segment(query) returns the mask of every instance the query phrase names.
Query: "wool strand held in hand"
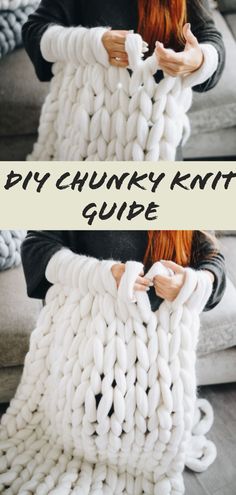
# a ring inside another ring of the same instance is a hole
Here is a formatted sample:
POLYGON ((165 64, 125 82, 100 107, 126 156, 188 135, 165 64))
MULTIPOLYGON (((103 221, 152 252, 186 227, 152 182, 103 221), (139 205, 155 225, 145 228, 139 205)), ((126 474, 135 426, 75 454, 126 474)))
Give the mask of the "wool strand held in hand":
MULTIPOLYGON (((204 436, 212 424, 213 414, 210 404, 204 400, 197 401, 195 371, 196 347, 199 329, 199 315, 209 298, 212 288, 210 277, 204 272, 186 268, 184 285, 176 299, 171 303, 164 301, 156 313, 152 312, 147 294, 139 291, 133 292, 134 282, 143 267, 142 263, 131 261, 127 263, 118 290, 111 271, 114 260, 101 260, 76 254, 63 247, 50 260, 46 269, 46 277, 52 285, 46 294, 46 304, 40 314, 36 327, 31 336, 29 352, 26 357, 21 382, 2 420, 0 431, 0 492, 6 495, 18 495, 32 493, 36 495, 183 495, 184 489, 182 473, 185 465, 198 471, 205 470, 215 458, 216 448, 204 436)), ((168 273, 161 263, 155 263, 146 275, 152 279, 157 273, 168 273)))

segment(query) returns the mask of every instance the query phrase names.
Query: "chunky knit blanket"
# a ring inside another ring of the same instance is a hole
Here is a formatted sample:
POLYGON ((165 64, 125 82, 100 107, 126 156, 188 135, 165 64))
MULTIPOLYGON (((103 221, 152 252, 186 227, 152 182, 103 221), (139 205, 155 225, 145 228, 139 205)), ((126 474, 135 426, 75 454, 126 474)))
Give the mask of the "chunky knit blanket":
MULTIPOLYGON (((199 328, 199 314, 211 293, 211 281, 204 272, 185 269, 185 285, 173 303, 164 301, 156 313, 152 312, 147 294, 139 291, 133 294, 132 287, 143 265, 134 261, 128 262, 118 290, 110 269, 114 260, 102 261, 73 253, 64 247, 52 257, 46 269, 46 277, 52 284, 47 293, 46 302, 32 335, 21 382, 3 418, 0 433, 0 492, 6 495, 20 494, 51 495, 148 495, 179 495, 184 493, 182 474, 185 464, 199 471, 206 469, 216 456, 215 446, 203 437, 212 422, 212 409, 206 401, 196 402, 195 352, 199 328)), ((164 267, 157 262, 146 275, 151 278, 164 267)))
POLYGON ((192 97, 191 86, 199 83, 211 76, 217 66, 218 56, 214 47, 207 44, 201 44, 204 54, 204 62, 201 69, 184 78, 166 76, 157 84, 153 76, 158 68, 157 59, 155 54, 143 60, 143 41, 139 34, 128 34, 126 40, 126 49, 129 61, 129 70, 110 65, 107 52, 102 43, 102 36, 108 28, 103 27, 87 28, 79 26, 70 28, 54 25, 47 29, 41 38, 41 51, 45 60, 54 63, 50 92, 43 107, 40 120, 38 141, 28 159, 33 160, 148 160, 174 160, 177 147, 181 140, 186 141, 189 134, 189 123, 186 113, 190 107, 192 97))
POLYGON ((29 5, 30 4, 35 5, 35 7, 39 4, 39 0, 0 0, 0 10, 4 11, 5 10, 13 11, 19 8, 25 7, 29 5))
POLYGON ((26 231, 20 230, 0 230, 0 271, 2 271, 9 268, 14 267, 19 265, 21 261, 20 248, 21 250, 21 244, 26 234, 26 231))
POLYGON ((0 59, 8 53, 12 51, 16 48, 22 45, 22 37, 21 32, 23 24, 27 21, 29 15, 34 11, 36 7, 40 0, 0 0, 0 59))

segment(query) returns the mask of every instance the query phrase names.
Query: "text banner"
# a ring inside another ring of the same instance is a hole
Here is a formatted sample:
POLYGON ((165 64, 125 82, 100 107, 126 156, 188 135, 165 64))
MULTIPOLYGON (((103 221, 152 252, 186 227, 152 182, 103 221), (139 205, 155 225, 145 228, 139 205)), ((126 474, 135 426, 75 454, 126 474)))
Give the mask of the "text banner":
POLYGON ((204 162, 30 162, 0 162, 0 228, 84 230, 88 229, 103 230, 123 230, 215 229, 235 230, 236 226, 236 162, 204 162))

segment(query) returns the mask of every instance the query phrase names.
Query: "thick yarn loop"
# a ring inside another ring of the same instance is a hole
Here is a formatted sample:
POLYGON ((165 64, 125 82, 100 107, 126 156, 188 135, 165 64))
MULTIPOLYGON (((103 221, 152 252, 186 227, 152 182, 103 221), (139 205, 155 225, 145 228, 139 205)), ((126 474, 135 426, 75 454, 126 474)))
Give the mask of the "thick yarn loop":
POLYGON ((212 289, 211 284, 206 284, 205 278, 206 276, 204 272, 200 271, 196 272, 195 270, 194 272, 189 268, 185 268, 185 283, 182 289, 179 294, 176 298, 172 303, 173 308, 177 308, 178 306, 186 303, 191 310, 200 313, 203 309, 205 305, 211 294, 212 289))
POLYGON ((26 234, 26 231, 20 230, 0 230, 0 271, 6 270, 6 269, 18 266, 21 261, 21 255, 20 251, 22 242, 26 234))
MULTIPOLYGON (((191 105, 192 97, 191 86, 199 82, 199 71, 186 77, 170 77, 166 73, 158 85, 153 77, 159 67, 155 53, 143 60, 142 56, 145 49, 140 35, 132 32, 127 35, 125 44, 129 62, 128 69, 110 66, 108 54, 102 42, 102 36, 111 27, 66 27, 53 25, 46 30, 41 39, 40 47, 44 59, 53 63, 53 76, 49 93, 42 108, 37 141, 34 146, 32 153, 28 156, 28 160, 85 160, 92 161, 96 160, 141 161, 174 160, 177 146, 186 141, 190 133, 189 122, 186 114, 191 105)), ((205 78, 211 75, 217 67, 217 51, 209 45, 202 45, 205 60, 204 65, 209 68, 202 70, 205 78)))
POLYGON ((213 423, 214 416, 212 408, 207 400, 203 399, 197 399, 195 407, 194 425, 192 429, 192 437, 191 441, 187 455, 185 465, 190 469, 197 472, 201 472, 207 469, 209 465, 213 462, 216 456, 216 448, 214 444, 210 441, 206 439, 204 435, 209 431, 213 423))
POLYGON ((29 15, 34 11, 36 7, 40 0, 0 0, 0 59, 8 53, 12 51, 16 48, 22 45, 22 36, 21 32, 23 24, 27 21, 29 15))
POLYGON ((136 34, 129 34, 126 39, 125 44, 125 49, 128 55, 129 64, 129 68, 133 70, 133 71, 137 68, 142 66, 144 63, 142 60, 143 51, 142 50, 142 39, 140 35, 135 33, 136 34))
POLYGON ((127 261, 126 264, 125 270, 124 274, 123 274, 119 285, 118 294, 120 298, 121 299, 125 302, 135 302, 136 299, 133 292, 133 288, 135 281, 140 274, 143 273, 143 264, 139 262, 135 262, 127 261))
MULTIPOLYGON (((213 411, 206 401, 196 401, 195 357, 199 323, 198 311, 203 301, 198 289, 198 279, 205 294, 205 304, 212 284, 209 276, 187 268, 183 289, 173 303, 164 301, 156 313, 152 312, 147 292, 132 291, 132 283, 143 268, 142 262, 128 261, 118 289, 111 270, 115 260, 102 261, 73 253, 64 247, 52 256, 47 266, 46 277, 52 285, 47 292, 45 305, 40 313, 36 328, 31 335, 30 348, 25 360, 22 378, 15 395, 2 419, 0 430, 0 492, 6 495, 102 495, 180 495, 184 493, 182 472, 185 464, 199 471, 207 468, 216 456, 215 446, 204 437, 213 420, 213 411)), ((161 263, 155 263, 147 274, 150 278, 159 273, 169 273, 161 263)))

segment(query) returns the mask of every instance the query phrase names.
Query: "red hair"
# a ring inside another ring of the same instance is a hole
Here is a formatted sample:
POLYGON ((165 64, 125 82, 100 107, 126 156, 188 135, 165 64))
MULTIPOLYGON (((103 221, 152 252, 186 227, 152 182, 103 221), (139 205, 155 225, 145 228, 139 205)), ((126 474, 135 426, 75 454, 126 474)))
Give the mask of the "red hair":
POLYGON ((156 41, 159 41, 163 43, 165 47, 170 47, 176 50, 182 49, 184 45, 184 41, 182 31, 183 26, 186 22, 187 14, 186 0, 138 0, 138 31, 146 42, 148 42, 150 51, 154 50, 156 41))
POLYGON ((148 242, 143 262, 145 265, 149 259, 153 262, 163 260, 170 260, 175 261, 178 265, 186 266, 190 264, 191 253, 192 249, 193 231, 184 231, 170 230, 166 231, 163 230, 159 231, 148 231, 148 242))

